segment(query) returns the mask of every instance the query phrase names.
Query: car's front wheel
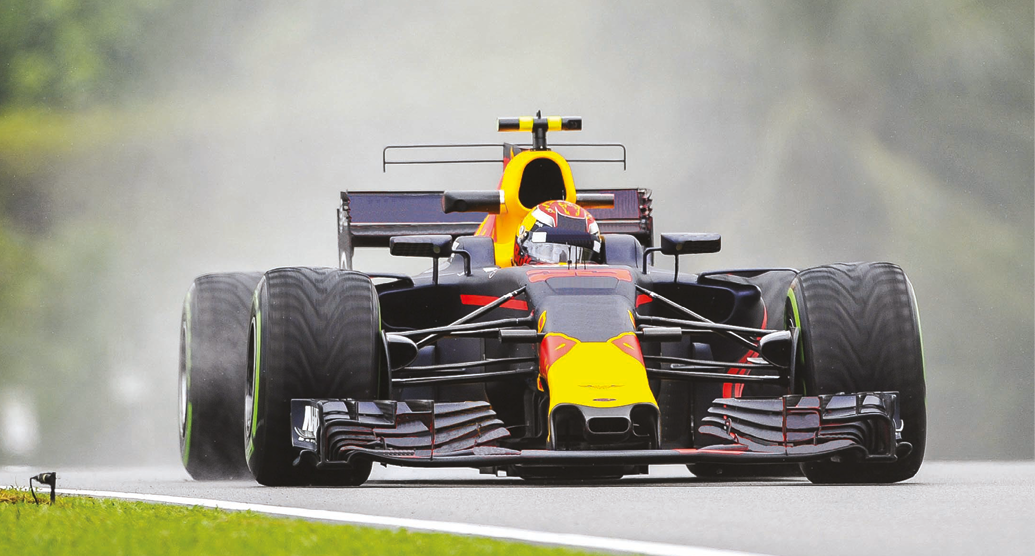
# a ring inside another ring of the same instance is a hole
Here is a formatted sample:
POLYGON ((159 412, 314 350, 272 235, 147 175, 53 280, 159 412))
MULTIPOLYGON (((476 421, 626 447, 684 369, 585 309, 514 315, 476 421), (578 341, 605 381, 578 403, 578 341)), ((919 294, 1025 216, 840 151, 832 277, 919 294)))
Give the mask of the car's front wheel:
POLYGON ((266 272, 255 291, 250 329, 249 376, 245 390, 245 443, 248 466, 257 481, 265 485, 327 484, 358 485, 368 478, 371 466, 369 461, 356 461, 350 469, 320 472, 292 464, 298 455, 291 441, 290 400, 301 398, 341 398, 372 399, 377 398, 381 360, 379 299, 370 278, 357 272, 326 268, 280 268, 266 272))
POLYGON ((800 466, 806 477, 814 483, 888 483, 902 481, 915 476, 922 462, 926 443, 926 390, 920 324, 913 288, 900 267, 889 263, 858 263, 823 266, 802 271, 792 282, 788 295, 786 314, 789 326, 798 328, 800 341, 795 390, 799 394, 813 395, 875 391, 897 391, 902 427, 902 440, 911 444, 913 450, 893 463, 833 461, 805 463, 800 466))

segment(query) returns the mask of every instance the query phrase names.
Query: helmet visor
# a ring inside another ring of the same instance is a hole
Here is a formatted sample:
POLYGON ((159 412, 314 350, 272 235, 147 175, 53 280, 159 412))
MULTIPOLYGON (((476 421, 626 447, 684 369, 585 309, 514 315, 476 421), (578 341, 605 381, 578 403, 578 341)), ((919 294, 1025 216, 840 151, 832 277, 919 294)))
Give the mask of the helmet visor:
POLYGON ((529 234, 521 244, 533 263, 548 264, 589 262, 595 251, 599 249, 599 243, 593 235, 586 232, 581 232, 550 227, 540 227, 529 234))
POLYGON ((550 243, 544 243, 526 242, 526 250, 533 263, 548 264, 585 262, 589 261, 593 253, 591 249, 566 244, 550 243))

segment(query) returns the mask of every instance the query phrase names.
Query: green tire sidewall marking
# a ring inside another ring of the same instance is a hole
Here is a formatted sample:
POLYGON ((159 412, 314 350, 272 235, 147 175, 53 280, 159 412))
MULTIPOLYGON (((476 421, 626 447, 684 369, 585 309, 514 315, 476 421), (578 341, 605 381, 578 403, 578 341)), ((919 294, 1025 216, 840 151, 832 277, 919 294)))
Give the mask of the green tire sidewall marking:
POLYGON ((184 466, 188 465, 191 442, 192 418, 192 404, 190 400, 190 396, 192 359, 192 337, 191 314, 191 296, 194 289, 193 284, 187 293, 184 306, 185 318, 185 332, 184 336, 185 350, 184 358, 186 390, 184 394, 186 399, 186 413, 184 429, 184 444, 183 448, 182 459, 184 466))
POLYGON ((917 325, 921 352, 921 357, 922 373, 925 385, 925 392, 924 403, 926 408, 926 384, 927 380, 926 371, 926 358, 923 343, 923 339, 921 319, 918 304, 913 286, 907 277, 906 279, 917 325))
POLYGON ((249 459, 254 452, 254 443, 258 419, 261 369, 261 350, 262 324, 261 311, 259 307, 259 288, 257 287, 253 296, 253 303, 255 311, 254 356, 254 362, 252 371, 253 389, 252 410, 248 444, 246 450, 246 457, 249 459))
POLYGON ((923 339, 921 319, 915 292, 911 283, 907 277, 907 282, 916 320, 917 325, 921 351, 921 360, 923 371, 924 380, 927 381, 926 370, 926 358, 923 343, 923 339))
MULTIPOLYGON (((793 287, 788 290, 788 297, 791 301, 794 325, 799 332, 799 346, 797 346, 799 365, 804 366, 804 340, 801 328, 800 316, 797 302, 793 287)), ((804 381, 802 383, 802 393, 806 394, 804 381)))
POLYGON ((192 422, 192 405, 188 403, 186 414, 185 443, 183 453, 183 462, 186 467, 189 460, 190 445, 189 442, 191 434, 192 422))

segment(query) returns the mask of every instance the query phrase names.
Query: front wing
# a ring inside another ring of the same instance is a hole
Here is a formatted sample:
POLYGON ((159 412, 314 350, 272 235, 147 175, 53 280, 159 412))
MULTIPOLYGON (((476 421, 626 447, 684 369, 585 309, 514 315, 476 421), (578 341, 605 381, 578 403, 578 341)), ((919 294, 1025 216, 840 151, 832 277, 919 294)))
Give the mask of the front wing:
POLYGON ((380 401, 292 399, 292 444, 302 451, 295 465, 310 465, 323 469, 349 466, 350 459, 358 457, 389 464, 416 467, 451 467, 550 466, 679 464, 705 462, 718 463, 785 463, 837 459, 891 462, 909 453, 913 446, 901 440, 897 392, 866 392, 853 394, 810 396, 789 395, 777 398, 721 398, 714 401, 697 429, 701 436, 716 439, 715 444, 689 448, 638 450, 585 450, 577 451, 534 449, 516 450, 498 446, 509 434, 487 402, 380 401))

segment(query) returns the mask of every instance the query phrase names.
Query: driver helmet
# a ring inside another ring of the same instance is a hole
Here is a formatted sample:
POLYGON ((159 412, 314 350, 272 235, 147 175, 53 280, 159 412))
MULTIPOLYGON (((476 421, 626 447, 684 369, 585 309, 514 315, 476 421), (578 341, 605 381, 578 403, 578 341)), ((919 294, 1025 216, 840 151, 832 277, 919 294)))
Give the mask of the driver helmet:
POLYGON ((513 265, 518 266, 532 264, 583 263, 600 259, 601 239, 598 226, 594 218, 588 211, 573 203, 565 201, 554 200, 538 204, 524 218, 518 230, 514 246, 513 265))

